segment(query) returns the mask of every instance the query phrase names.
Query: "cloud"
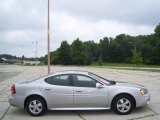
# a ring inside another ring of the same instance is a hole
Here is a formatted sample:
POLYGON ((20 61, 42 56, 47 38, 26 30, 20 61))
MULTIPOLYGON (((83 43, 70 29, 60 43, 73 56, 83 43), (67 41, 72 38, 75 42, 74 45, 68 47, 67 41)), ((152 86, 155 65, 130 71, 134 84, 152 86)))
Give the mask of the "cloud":
MULTIPOLYGON (((97 42, 102 38, 105 36, 110 37, 114 37, 119 34, 123 33, 135 36, 140 34, 144 35, 149 33, 153 33, 153 31, 154 27, 150 26, 140 25, 135 25, 123 23, 118 22, 120 21, 112 20, 106 20, 104 19, 95 21, 91 19, 88 17, 79 17, 73 16, 68 13, 52 13, 52 19, 56 20, 55 21, 53 25, 52 24, 54 30, 53 33, 53 37, 54 35, 54 34, 59 36, 57 36, 59 40, 74 40, 72 39, 77 37, 81 38, 83 40, 96 40, 97 42), (63 33, 63 37, 62 35, 59 35, 63 33)), ((55 39, 57 38, 52 38, 55 39)))
MULTIPOLYGON (((136 36, 140 34, 144 35, 153 33, 155 27, 158 23, 160 19, 160 13, 159 15, 160 7, 159 8, 160 2, 159 0, 150 1, 152 0, 135 0, 133 1, 125 0, 77 0, 51 0, 51 51, 55 50, 59 47, 62 40, 67 40, 70 44, 78 37, 83 41, 90 40, 94 40, 97 42, 104 37, 114 37, 119 34, 123 33, 136 36)), ((6 53, 15 55, 20 56, 24 55, 28 57, 34 57, 34 53, 35 45, 31 43, 34 41, 38 41, 38 56, 44 56, 47 52, 47 2, 43 0, 6 0, 1 0, 0 9, 0 48, 1 54, 6 53)))
POLYGON ((45 50, 46 46, 46 37, 43 32, 29 31, 30 30, 26 31, 27 30, 23 31, 19 30, 21 31, 16 30, 18 31, 11 31, 5 32, 0 34, 4 39, 1 39, 0 44, 0 51, 3 53, 11 54, 15 55, 20 56, 24 55, 28 57, 32 57, 34 56, 35 46, 32 42, 37 41, 38 41, 38 51, 39 51, 38 55, 41 56, 45 54, 47 50, 45 50))
POLYGON ((143 24, 156 25, 159 23, 160 19, 160 14, 158 14, 158 11, 160 11, 160 1, 158 0, 114 0, 54 0, 54 2, 51 2, 53 7, 53 9, 65 11, 69 11, 68 12, 78 16, 80 15, 83 16, 90 16, 94 19, 96 20, 103 19, 113 20, 117 20, 120 22, 126 22, 130 24, 143 24))
POLYGON ((2 0, 0 6, 0 14, 1 12, 0 21, 0 31, 21 30, 29 30, 31 29, 36 31, 37 30, 41 30, 45 29, 45 24, 46 18, 44 18, 45 12, 47 12, 46 8, 43 6, 42 8, 39 4, 39 2, 28 0, 21 1, 21 0, 2 0))

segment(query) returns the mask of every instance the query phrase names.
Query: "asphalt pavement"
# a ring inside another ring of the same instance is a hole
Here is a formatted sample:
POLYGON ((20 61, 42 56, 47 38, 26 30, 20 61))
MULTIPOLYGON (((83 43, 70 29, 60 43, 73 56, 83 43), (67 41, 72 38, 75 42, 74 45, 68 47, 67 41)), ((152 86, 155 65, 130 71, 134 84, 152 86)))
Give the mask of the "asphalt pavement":
POLYGON ((13 83, 18 82, 29 80, 42 76, 47 74, 47 67, 45 66, 27 66, 5 65, 0 65, 0 79, 4 78, 2 79, 4 80, 0 82, 0 120, 54 120, 160 120, 160 73, 158 72, 139 71, 125 70, 119 70, 106 68, 94 67, 68 67, 52 66, 51 69, 53 73, 53 71, 70 70, 84 70, 92 72, 107 78, 110 79, 120 81, 129 82, 143 85, 148 88, 151 94, 151 101, 149 105, 145 107, 139 108, 134 110, 131 114, 127 115, 118 115, 112 111, 111 110, 107 110, 97 111, 98 110, 90 111, 47 111, 43 116, 37 117, 33 117, 28 114, 24 109, 15 108, 15 107, 9 105, 8 100, 9 95, 11 94, 10 92, 10 88, 13 83), (5 74, 8 72, 10 74, 5 74))

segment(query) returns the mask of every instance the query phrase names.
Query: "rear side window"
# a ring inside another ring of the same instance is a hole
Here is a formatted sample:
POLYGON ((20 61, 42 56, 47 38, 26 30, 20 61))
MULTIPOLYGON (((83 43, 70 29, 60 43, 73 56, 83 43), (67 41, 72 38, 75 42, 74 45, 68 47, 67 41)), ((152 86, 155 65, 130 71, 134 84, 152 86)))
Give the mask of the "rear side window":
POLYGON ((52 84, 52 78, 50 77, 48 78, 46 78, 45 81, 46 83, 51 84, 52 84))
POLYGON ((50 77, 45 79, 45 82, 49 84, 63 86, 70 86, 70 76, 68 75, 58 75, 56 76, 50 77))

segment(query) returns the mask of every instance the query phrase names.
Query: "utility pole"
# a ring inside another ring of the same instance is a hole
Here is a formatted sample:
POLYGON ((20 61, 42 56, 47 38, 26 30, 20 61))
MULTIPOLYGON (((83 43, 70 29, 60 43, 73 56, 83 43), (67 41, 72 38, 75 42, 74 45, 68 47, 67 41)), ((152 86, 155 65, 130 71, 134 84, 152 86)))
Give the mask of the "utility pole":
POLYGON ((50 0, 48 0, 48 74, 50 74, 50 0))
POLYGON ((31 43, 35 43, 35 48, 36 48, 34 52, 35 52, 35 56, 36 64, 37 67, 37 46, 38 42, 36 41, 31 43))

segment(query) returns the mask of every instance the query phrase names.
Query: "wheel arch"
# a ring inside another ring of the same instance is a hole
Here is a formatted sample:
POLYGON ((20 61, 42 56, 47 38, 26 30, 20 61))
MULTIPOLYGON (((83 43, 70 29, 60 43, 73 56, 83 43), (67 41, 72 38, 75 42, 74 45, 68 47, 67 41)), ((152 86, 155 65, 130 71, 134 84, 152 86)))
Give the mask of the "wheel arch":
POLYGON ((45 99, 45 98, 40 95, 36 94, 32 94, 32 95, 27 96, 24 102, 24 108, 26 108, 27 102, 30 98, 34 97, 38 97, 44 100, 45 103, 47 108, 49 107, 47 107, 47 103, 45 99))
POLYGON ((128 93, 119 93, 121 94, 116 94, 118 95, 114 96, 111 102, 111 108, 113 108, 113 104, 115 99, 119 96, 123 95, 127 95, 127 96, 131 97, 134 103, 134 107, 136 107, 136 101, 133 95, 132 95, 128 93))

